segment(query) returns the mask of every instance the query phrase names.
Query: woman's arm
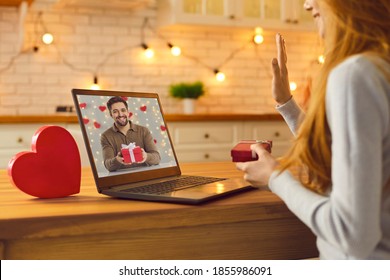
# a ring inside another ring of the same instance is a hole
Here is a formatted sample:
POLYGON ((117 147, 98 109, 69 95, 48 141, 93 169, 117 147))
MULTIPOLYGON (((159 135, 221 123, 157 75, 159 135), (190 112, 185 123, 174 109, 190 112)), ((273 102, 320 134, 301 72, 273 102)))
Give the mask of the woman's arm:
POLYGON ((276 36, 277 58, 272 59, 272 70, 273 74, 272 87, 272 95, 275 100, 277 104, 276 108, 283 117, 288 125, 295 136, 299 127, 299 122, 302 116, 302 111, 296 103, 292 97, 290 89, 287 66, 287 56, 285 42, 282 36, 278 33, 276 36))
POLYGON ((310 227, 316 235, 330 246, 341 252, 348 258, 366 258, 376 246, 381 237, 380 218, 382 183, 382 141, 385 131, 386 113, 384 96, 377 80, 378 72, 373 65, 365 61, 359 61, 354 58, 338 66, 331 74, 328 80, 327 101, 327 116, 332 135, 332 189, 329 197, 324 197, 305 189, 287 172, 277 176, 276 171, 272 175, 269 182, 270 189, 283 199, 291 211, 310 227))

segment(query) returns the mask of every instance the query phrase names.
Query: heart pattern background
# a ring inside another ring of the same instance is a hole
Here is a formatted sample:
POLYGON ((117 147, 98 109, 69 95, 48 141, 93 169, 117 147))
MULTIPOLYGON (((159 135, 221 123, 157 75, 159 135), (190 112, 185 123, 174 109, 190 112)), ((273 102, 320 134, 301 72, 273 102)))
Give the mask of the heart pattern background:
POLYGON ((101 125, 99 122, 95 121, 94 123, 94 127, 98 129, 102 126, 101 125))
MULTIPOLYGON (((152 135, 161 155, 161 162, 174 162, 174 157, 173 152, 168 137, 166 126, 159 108, 157 100, 150 98, 135 98, 121 97, 128 103, 129 115, 129 119, 134 123, 148 128, 152 135)), ((87 96, 80 96, 79 102, 79 106, 81 110, 84 125, 90 139, 90 146, 95 158, 96 165, 99 172, 106 172, 103 162, 100 143, 100 138, 102 133, 113 125, 113 120, 110 115, 106 104, 111 96, 87 96)))

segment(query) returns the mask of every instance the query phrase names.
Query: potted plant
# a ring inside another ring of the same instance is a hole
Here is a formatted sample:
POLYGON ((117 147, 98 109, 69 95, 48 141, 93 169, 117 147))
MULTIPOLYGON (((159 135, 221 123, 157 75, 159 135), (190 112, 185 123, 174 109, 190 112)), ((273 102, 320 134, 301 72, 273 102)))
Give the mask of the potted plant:
POLYGON ((200 97, 200 96, 204 95, 205 91, 203 83, 199 81, 197 81, 193 83, 183 83, 185 82, 170 85, 169 91, 170 95, 171 96, 175 98, 182 99, 183 101, 183 105, 184 113, 186 114, 190 114, 194 112, 194 101, 200 97))

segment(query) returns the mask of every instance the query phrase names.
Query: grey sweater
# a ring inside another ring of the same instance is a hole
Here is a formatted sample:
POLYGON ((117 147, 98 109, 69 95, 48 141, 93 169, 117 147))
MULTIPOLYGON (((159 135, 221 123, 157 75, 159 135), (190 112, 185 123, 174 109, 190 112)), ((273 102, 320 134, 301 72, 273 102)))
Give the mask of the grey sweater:
MULTIPOLYGON (((328 79, 326 98, 326 113, 332 137, 331 149, 332 153, 332 186, 328 196, 319 195, 305 188, 288 172, 284 172, 278 176, 277 171, 273 172, 269 181, 269 188, 285 202, 289 209, 311 229, 317 237, 317 246, 319 250, 321 259, 390 259, 390 83, 372 60, 362 55, 356 55, 348 59, 333 69, 328 79)), ((297 128, 297 121, 300 111, 294 100, 290 101, 277 108, 294 132, 297 128)), ((390 64, 380 60, 382 67, 390 72, 390 64)))

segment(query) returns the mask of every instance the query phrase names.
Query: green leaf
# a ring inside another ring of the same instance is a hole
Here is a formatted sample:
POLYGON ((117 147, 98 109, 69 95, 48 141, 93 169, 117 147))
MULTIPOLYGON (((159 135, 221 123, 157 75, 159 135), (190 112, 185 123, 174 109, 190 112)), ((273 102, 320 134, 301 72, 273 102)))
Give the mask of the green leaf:
POLYGON ((193 83, 183 83, 185 82, 170 85, 169 90, 170 96, 181 99, 186 98, 198 99, 200 96, 204 95, 205 91, 203 83, 199 81, 197 81, 193 83))

